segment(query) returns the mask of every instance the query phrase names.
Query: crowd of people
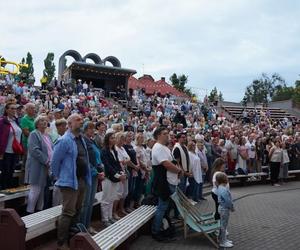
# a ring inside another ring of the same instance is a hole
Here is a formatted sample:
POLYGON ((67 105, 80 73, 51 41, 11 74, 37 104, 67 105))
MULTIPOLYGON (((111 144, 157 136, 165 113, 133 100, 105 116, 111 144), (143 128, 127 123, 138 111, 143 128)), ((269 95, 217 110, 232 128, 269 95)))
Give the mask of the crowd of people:
MULTIPOLYGON (((91 226, 92 210, 96 192, 101 190, 103 194, 101 200, 101 217, 104 226, 109 226, 141 205, 143 198, 153 195, 158 198, 158 205, 152 228, 152 236, 158 240, 164 240, 166 236, 161 233, 162 221, 170 206, 170 196, 178 187, 191 199, 197 202, 203 202, 202 187, 205 182, 213 183, 212 196, 216 203, 216 220, 228 212, 225 208, 232 209, 228 204, 220 210, 218 204, 224 204, 223 196, 229 197, 223 189, 218 201, 218 185, 226 187, 228 180, 219 172, 234 175, 266 171, 264 167, 269 166, 271 185, 278 186, 288 178, 288 169, 295 169, 300 167, 300 126, 298 122, 285 122, 273 120, 267 116, 236 120, 226 118, 219 108, 205 101, 201 103, 194 103, 189 100, 179 100, 175 97, 155 95, 147 97, 143 91, 134 91, 128 98, 129 107, 119 105, 116 101, 106 98, 101 90, 94 90, 92 84, 78 84, 76 88, 60 84, 44 89, 20 83, 1 80, 0 85, 0 150, 1 190, 13 187, 13 175, 15 168, 22 166, 25 171, 25 183, 30 185, 27 208, 27 213, 32 213, 53 206, 63 204, 62 214, 58 224, 58 244, 61 249, 67 248, 70 227, 78 222, 82 223, 92 234, 96 232, 91 226), (53 195, 49 194, 49 188, 54 184, 53 195), (131 110, 132 106, 138 107, 136 113, 131 110)), ((223 229, 220 236, 223 246, 227 241, 223 229)), ((175 208, 174 217, 179 216, 175 208)))

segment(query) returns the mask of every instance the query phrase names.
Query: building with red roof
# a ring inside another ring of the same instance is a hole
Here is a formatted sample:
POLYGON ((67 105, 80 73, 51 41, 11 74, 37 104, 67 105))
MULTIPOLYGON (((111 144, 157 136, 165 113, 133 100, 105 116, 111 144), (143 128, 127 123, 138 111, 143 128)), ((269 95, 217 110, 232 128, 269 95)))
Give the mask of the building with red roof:
POLYGON ((156 81, 154 79, 151 75, 148 75, 144 74, 143 76, 138 78, 138 79, 132 76, 129 77, 128 82, 128 89, 131 90, 135 90, 140 89, 144 90, 146 95, 154 95, 155 93, 159 94, 158 93, 162 96, 164 96, 168 94, 183 98, 189 98, 186 94, 178 90, 166 82, 165 77, 162 77, 160 80, 156 81))

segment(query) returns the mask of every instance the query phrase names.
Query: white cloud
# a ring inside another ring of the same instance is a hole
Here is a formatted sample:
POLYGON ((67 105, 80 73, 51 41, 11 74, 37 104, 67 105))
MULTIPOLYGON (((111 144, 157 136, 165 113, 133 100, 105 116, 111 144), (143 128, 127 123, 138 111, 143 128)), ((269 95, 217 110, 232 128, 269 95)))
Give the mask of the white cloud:
POLYGON ((299 16, 297 10, 300 6, 297 2, 290 0, 285 1, 257 0, 250 1, 230 0, 189 0, 185 1, 173 0, 162 1, 156 0, 149 1, 143 0, 118 1, 100 0, 67 0, 63 1, 53 0, 30 0, 24 1, 16 0, 5 3, 5 8, 0 9, 2 23, 0 45, 0 53, 8 59, 18 61, 29 51, 33 54, 36 77, 39 78, 43 69, 43 60, 48 52, 54 52, 56 57, 56 63, 63 52, 69 49, 75 49, 83 55, 90 52, 95 52, 102 58, 109 55, 113 55, 119 58, 124 67, 137 69, 139 76, 144 72, 151 74, 157 79, 161 76, 169 77, 173 72, 189 74, 189 85, 204 89, 210 89, 215 85, 223 92, 225 99, 240 100, 246 85, 262 72, 278 72, 291 83, 297 78, 297 67, 299 59, 299 16))

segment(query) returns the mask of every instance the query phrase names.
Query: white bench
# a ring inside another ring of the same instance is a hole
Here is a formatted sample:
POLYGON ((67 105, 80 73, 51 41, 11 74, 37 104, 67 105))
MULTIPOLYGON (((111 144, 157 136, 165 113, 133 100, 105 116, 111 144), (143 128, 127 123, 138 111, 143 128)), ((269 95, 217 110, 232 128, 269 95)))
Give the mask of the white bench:
MULTIPOLYGON (((62 205, 59 205, 39 212, 22 217, 22 219, 24 223, 27 230, 26 233, 26 241, 27 241, 55 229, 58 219, 62 212, 62 205)), ((96 201, 94 202, 94 206, 100 203, 103 192, 98 192, 95 196, 96 201)))
MULTIPOLYGON (((37 237, 50 231, 56 229, 56 225, 59 217, 62 211, 62 204, 30 215, 25 216, 21 218, 14 209, 6 209, 0 210, 0 237, 1 247, 3 242, 3 249, 25 249, 25 242, 37 237), (6 237, 7 241, 2 242, 6 237)), ((95 196, 96 199, 93 205, 96 205, 100 203, 102 195, 102 192, 97 192, 95 196)))
POLYGON ((12 194, 0 194, 0 209, 5 207, 5 202, 9 200, 25 197, 27 197, 29 193, 29 190, 25 190, 27 191, 23 191, 12 194))
POLYGON ((300 169, 298 170, 290 170, 289 169, 288 174, 300 174, 300 169))
POLYGON ((249 173, 246 175, 228 175, 229 182, 231 180, 239 180, 241 184, 243 184, 250 179, 251 181, 256 179, 257 180, 262 180, 260 179, 266 180, 268 178, 269 174, 264 172, 261 172, 257 173, 249 173))
POLYGON ((288 173, 289 177, 294 176, 292 177, 296 178, 296 180, 300 180, 300 169, 296 170, 289 170, 288 173))
POLYGON ((228 179, 232 179, 245 178, 257 177, 262 176, 268 176, 268 174, 264 172, 261 172, 257 173, 249 173, 246 175, 228 175, 228 179))
POLYGON ((95 235, 91 237, 91 236, 85 233, 80 233, 74 236, 71 240, 71 250, 80 249, 97 249, 106 250, 115 249, 133 234, 146 223, 154 216, 156 210, 156 206, 143 205, 118 221, 95 235))
POLYGON ((63 206, 59 205, 30 215, 22 217, 23 222, 24 222, 26 229, 26 241, 30 240, 39 236, 56 228, 56 223, 62 211, 62 207, 63 206))

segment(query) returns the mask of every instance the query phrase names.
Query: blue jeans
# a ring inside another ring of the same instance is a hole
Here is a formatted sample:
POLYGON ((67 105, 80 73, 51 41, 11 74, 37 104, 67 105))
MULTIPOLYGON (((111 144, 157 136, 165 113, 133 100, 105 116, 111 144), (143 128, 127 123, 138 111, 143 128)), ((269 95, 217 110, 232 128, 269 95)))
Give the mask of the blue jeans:
POLYGON ((200 183, 197 183, 194 178, 189 178, 189 184, 190 184, 188 188, 188 193, 187 193, 189 197, 191 197, 194 201, 198 202, 202 197, 202 185, 204 184, 200 183))
POLYGON ((133 199, 136 203, 139 202, 144 191, 144 189, 145 179, 142 179, 141 172, 139 172, 137 177, 135 177, 135 184, 133 194, 133 199))
POLYGON ((128 194, 125 200, 125 207, 129 207, 130 206, 130 202, 134 200, 135 196, 135 192, 137 179, 139 177, 133 177, 132 172, 128 172, 129 176, 128 174, 128 194))
POLYGON ((90 227, 91 217, 92 217, 93 205, 97 188, 98 183, 98 179, 97 176, 92 176, 92 182, 91 186, 87 185, 86 187, 86 191, 83 204, 81 211, 80 218, 80 222, 85 225, 86 229, 90 227))
POLYGON ((198 199, 202 199, 203 197, 203 183, 199 183, 198 186, 199 184, 198 193, 198 199))
MULTIPOLYGON (((168 210, 170 203, 170 198, 169 198, 166 200, 159 198, 157 207, 152 225, 152 234, 159 234, 161 230, 161 227, 163 219, 167 210, 168 210)), ((176 186, 169 184, 170 192, 173 193, 175 192, 176 186)))
POLYGON ((226 234, 226 230, 228 225, 229 217, 230 212, 229 209, 223 208, 220 206, 219 205, 218 211, 220 215, 220 226, 219 241, 221 244, 226 242, 227 239, 226 234))
POLYGON ((180 182, 178 186, 180 188, 185 195, 186 193, 187 186, 186 188, 187 182, 187 176, 184 176, 180 178, 180 182))

